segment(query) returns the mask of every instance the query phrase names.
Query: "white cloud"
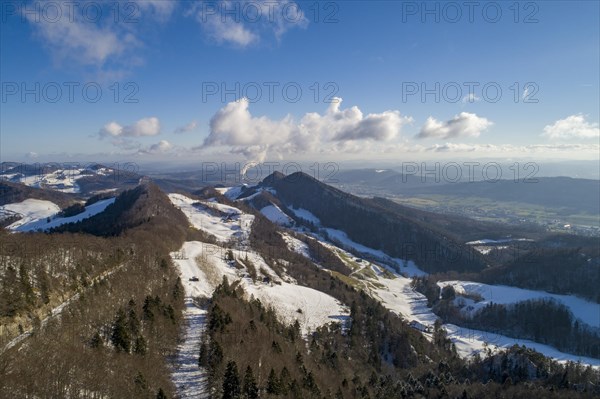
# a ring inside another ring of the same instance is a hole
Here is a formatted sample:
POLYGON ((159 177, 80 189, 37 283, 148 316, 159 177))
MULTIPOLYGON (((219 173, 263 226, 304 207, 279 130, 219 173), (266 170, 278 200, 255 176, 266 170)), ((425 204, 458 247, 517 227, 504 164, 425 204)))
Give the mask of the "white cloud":
POLYGON ((152 145, 151 145, 148 151, 150 153, 163 153, 168 151, 172 149, 172 145, 167 141, 166 140, 162 140, 157 143, 152 145))
POLYGON ((161 21, 166 21, 172 14, 178 2, 174 0, 136 0, 136 4, 139 9, 142 13, 146 13, 152 15, 156 18, 161 21))
POLYGON ((208 2, 204 1, 194 3, 187 13, 195 18, 209 38, 218 44, 225 43, 243 47, 258 43, 263 35, 273 35, 278 41, 288 31, 295 27, 305 28, 308 24, 308 20, 305 16, 300 5, 294 1, 284 0, 242 0, 236 1, 221 0, 208 2))
POLYGON ((176 134, 186 133, 192 131, 197 128, 197 122, 195 121, 193 121, 183 126, 177 127, 174 131, 175 135, 176 134))
POLYGON ((439 121, 429 116, 416 138, 429 138, 446 139, 464 137, 479 137, 481 133, 489 128, 493 123, 484 117, 480 117, 473 113, 462 112, 449 121, 439 121))
POLYGON ((32 151, 25 154, 25 158, 31 159, 35 159, 39 157, 39 154, 35 152, 32 151))
POLYGON ((155 117, 150 117, 139 120, 131 125, 123 126, 116 122, 108 122, 98 133, 100 138, 107 137, 114 138, 131 137, 154 136, 159 134, 161 128, 159 119, 155 117))
POLYGON ((129 33, 120 34, 107 27, 100 27, 93 24, 80 21, 81 18, 75 18, 71 21, 67 10, 62 10, 68 14, 54 22, 33 13, 25 15, 31 24, 36 27, 38 33, 45 41, 52 51, 56 61, 73 61, 85 65, 104 65, 109 58, 122 55, 128 47, 137 45, 137 39, 129 33))
POLYGON ((100 77, 120 77, 133 67, 144 63, 138 51, 145 47, 139 33, 145 23, 156 25, 156 21, 166 21, 172 15, 176 2, 168 0, 135 0, 131 2, 121 2, 107 3, 85 0, 76 2, 52 2, 52 14, 43 6, 33 4, 24 15, 34 31, 50 51, 52 56, 57 64, 73 66, 83 66, 95 69, 100 77))
POLYGON ((248 109, 250 103, 245 99, 229 103, 215 114, 210 122, 210 133, 200 148, 228 146, 231 152, 243 155, 256 161, 263 161, 269 152, 275 154, 318 152, 332 149, 341 152, 361 151, 368 142, 389 142, 399 137, 402 127, 406 124, 412 122, 412 118, 401 116, 399 111, 386 111, 382 113, 364 115, 357 106, 346 109, 340 109, 342 99, 336 98, 324 114, 314 113, 306 113, 297 124, 290 115, 278 121, 264 117, 253 117, 248 109))
POLYGON ((600 137, 600 129, 598 123, 591 123, 587 122, 582 114, 578 114, 569 116, 563 119, 557 120, 554 124, 545 126, 543 136, 550 138, 551 140, 574 139, 588 139, 600 137))
POLYGON ((481 100, 481 98, 477 96, 473 93, 471 93, 466 96, 463 97, 461 101, 462 101, 463 104, 477 102, 481 100))

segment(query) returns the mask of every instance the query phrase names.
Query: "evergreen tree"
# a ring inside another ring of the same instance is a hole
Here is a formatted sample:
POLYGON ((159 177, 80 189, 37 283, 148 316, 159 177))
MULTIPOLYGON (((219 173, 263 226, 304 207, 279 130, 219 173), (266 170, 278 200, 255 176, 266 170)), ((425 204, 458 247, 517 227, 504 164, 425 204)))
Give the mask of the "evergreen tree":
POLYGON ((320 390, 314 378, 313 372, 309 372, 306 376, 304 380, 304 388, 306 389, 314 395, 316 396, 320 396, 320 390))
POLYGON ((223 399, 241 399, 241 389, 239 376, 236 361, 229 361, 227 364, 224 376, 223 383, 223 399))
POLYGON ((267 393, 269 393, 275 395, 280 395, 282 392, 280 381, 277 376, 273 368, 271 370, 268 377, 267 386, 267 393))
POLYGON ((156 399, 167 399, 167 397, 162 388, 160 388, 156 396, 156 399))
POLYGON ((133 352, 139 355, 145 355, 147 351, 147 344, 145 338, 141 335, 136 338, 136 339, 134 343, 133 350, 133 352))
POLYGON ((281 390, 281 393, 285 395, 288 391, 289 386, 291 382, 291 376, 288 369, 284 366, 280 374, 280 378, 279 378, 281 390))
POLYGON ((150 296, 146 296, 143 307, 143 316, 144 320, 151 321, 155 320, 154 319, 154 314, 151 308, 152 308, 153 302, 152 298, 150 296))
POLYGON ((129 311, 128 323, 128 327, 131 334, 134 336, 139 334, 140 327, 140 323, 137 317, 135 310, 132 307, 129 311))
POLYGON ((111 341, 117 350, 118 351, 129 352, 130 348, 130 336, 127 327, 127 322, 125 312, 121 309, 118 310, 116 319, 113 325, 113 329, 111 337, 111 341))
POLYGON ((243 395, 245 399, 257 399, 259 396, 258 391, 258 387, 251 367, 248 366, 245 373, 243 383, 243 395))
POLYGON ((147 382, 145 378, 141 372, 138 372, 137 376, 134 379, 134 383, 136 387, 136 390, 141 391, 143 391, 147 389, 147 382))

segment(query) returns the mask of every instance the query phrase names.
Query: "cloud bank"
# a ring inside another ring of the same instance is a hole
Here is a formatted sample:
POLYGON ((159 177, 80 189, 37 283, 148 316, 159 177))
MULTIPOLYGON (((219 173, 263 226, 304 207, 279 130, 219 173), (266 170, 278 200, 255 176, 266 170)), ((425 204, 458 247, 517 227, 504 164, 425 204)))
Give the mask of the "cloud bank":
POLYGON ((353 147, 361 147, 360 143, 368 142, 373 143, 390 142, 400 137, 401 130, 404 125, 413 121, 410 117, 401 116, 399 111, 387 111, 380 113, 364 115, 357 106, 341 110, 342 98, 335 98, 323 115, 315 112, 305 114, 298 123, 289 115, 280 120, 273 120, 265 116, 255 117, 249 112, 249 100, 243 99, 229 103, 215 114, 210 121, 210 134, 199 149, 221 146, 229 146, 231 153, 243 155, 255 161, 263 161, 268 154, 281 156, 281 154, 290 153, 322 152, 327 145, 331 149, 347 150, 353 147))

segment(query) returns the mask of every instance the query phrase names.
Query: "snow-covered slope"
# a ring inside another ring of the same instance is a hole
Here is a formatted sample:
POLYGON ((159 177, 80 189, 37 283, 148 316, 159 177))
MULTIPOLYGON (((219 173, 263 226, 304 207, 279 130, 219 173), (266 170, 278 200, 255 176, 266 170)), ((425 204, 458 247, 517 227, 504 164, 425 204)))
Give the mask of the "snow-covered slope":
MULTIPOLYGON (((400 267, 401 274, 380 262, 373 262, 363 259, 356 258, 352 254, 330 242, 321 243, 334 251, 342 261, 346 263, 353 271, 349 276, 357 286, 379 300, 387 308, 400 315, 408 321, 413 321, 420 325, 427 327, 432 327, 438 317, 433 312, 427 305, 427 297, 411 288, 411 276, 426 274, 413 264, 408 267, 410 272, 404 273, 404 267, 400 267)), ((550 346, 527 340, 517 339, 490 332, 483 331, 460 327, 453 324, 442 324, 451 340, 455 345, 459 354, 465 358, 481 352, 487 348, 497 350, 515 345, 524 345, 560 362, 571 361, 575 362, 579 361, 600 368, 600 359, 578 356, 562 352, 550 346)), ((424 333, 425 337, 431 339, 430 333, 424 333)), ((367 253, 373 253, 374 249, 368 249, 367 253)), ((584 315, 591 315, 585 311, 584 315)), ((346 241, 346 245, 352 244, 346 241)))
POLYGON ((230 261, 226 260, 227 251, 219 246, 198 242, 186 242, 179 253, 173 254, 174 260, 180 269, 185 289, 193 296, 204 297, 210 297, 217 285, 221 283, 224 275, 231 282, 239 280, 248 298, 252 296, 259 299, 273 308, 282 320, 290 324, 298 319, 304 335, 327 323, 343 321, 348 318, 349 313, 348 308, 332 297, 319 291, 299 285, 290 277, 285 275, 281 278, 271 269, 261 256, 251 251, 232 250, 232 252, 238 263, 238 268, 230 261), (249 275, 247 262, 251 262, 259 276, 254 282, 249 275), (190 281, 191 277, 196 277, 199 281, 190 281))
POLYGON ((309 249, 307 244, 296 238, 286 233, 281 233, 282 237, 291 251, 298 253, 309 259, 311 258, 309 249))
POLYGON ((196 228, 206 232, 214 236, 221 242, 226 242, 232 239, 236 239, 242 242, 247 238, 253 221, 254 221, 254 215, 245 214, 237 208, 222 204, 215 201, 205 201, 195 200, 180 194, 169 194, 170 201, 185 214, 192 225, 196 228))
POLYGON ((236 199, 247 186, 245 185, 238 185, 240 186, 224 187, 215 188, 215 190, 229 199, 232 200, 236 199))
POLYGON ((20 203, 5 205, 3 208, 23 214, 23 218, 12 224, 7 227, 10 230, 22 232, 42 230, 47 230, 64 224, 77 222, 88 218, 104 211, 110 204, 114 203, 115 198, 110 198, 95 203, 86 207, 84 211, 79 214, 69 217, 57 217, 56 215, 61 209, 51 202, 31 199, 26 200, 20 203))
POLYGON ((303 219, 316 225, 320 225, 320 220, 313 214, 309 211, 301 208, 296 209, 292 208, 289 209, 294 213, 296 217, 303 219))
POLYGON ((276 205, 269 205, 262 208, 260 212, 272 222, 279 225, 285 226, 289 226, 293 224, 293 220, 286 214, 276 205))
POLYGON ((0 211, 7 211, 11 213, 22 215, 23 218, 7 227, 12 230, 15 230, 24 225, 36 222, 41 219, 45 220, 45 219, 54 215, 60 211, 60 207, 52 202, 43 200, 33 199, 27 199, 18 203, 7 204, 0 207, 0 211))
POLYGON ((572 295, 562 295, 501 285, 490 285, 476 282, 462 281, 446 281, 437 283, 440 287, 449 286, 453 286, 457 295, 473 294, 482 298, 482 300, 477 302, 471 299, 462 297, 454 302, 462 302, 462 310, 468 314, 472 314, 480 310, 484 307, 491 303, 500 304, 510 304, 533 299, 553 299, 566 306, 573 313, 574 317, 587 324, 592 327, 600 328, 600 304, 594 303, 577 297, 572 295))

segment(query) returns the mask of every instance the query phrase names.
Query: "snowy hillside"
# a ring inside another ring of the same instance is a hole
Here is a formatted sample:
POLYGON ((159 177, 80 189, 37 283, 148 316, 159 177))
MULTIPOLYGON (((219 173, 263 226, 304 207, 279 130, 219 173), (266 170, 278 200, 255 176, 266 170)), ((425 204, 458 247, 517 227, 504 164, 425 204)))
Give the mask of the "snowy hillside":
POLYGON ((40 166, 40 170, 33 174, 15 173, 8 173, 0 174, 0 179, 7 180, 13 182, 21 183, 31 187, 41 188, 45 188, 66 193, 78 193, 81 191, 77 181, 82 178, 96 175, 99 176, 109 176, 114 173, 111 169, 105 168, 79 168, 59 169, 46 173, 40 166))
MULTIPOLYGON (((343 261, 355 270, 350 276, 360 273, 360 278, 356 281, 373 296, 379 299, 384 306, 402 316, 408 321, 415 321, 424 326, 432 327, 438 317, 433 312, 427 305, 427 297, 411 288, 411 279, 403 276, 391 269, 363 260, 359 264, 352 255, 345 251, 329 244, 343 261)), ((589 364, 595 367, 600 367, 600 359, 578 356, 562 352, 550 346, 527 340, 512 338, 495 333, 460 327, 453 324, 443 324, 451 341, 455 344, 460 356, 468 357, 481 352, 487 347, 496 350, 503 348, 508 348, 514 345, 524 345, 558 361, 580 361, 585 364, 589 364)), ((432 339, 429 334, 425 333, 426 338, 432 339)))
POLYGON ((37 221, 43 219, 43 220, 54 215, 60 211, 60 208, 55 204, 49 201, 34 199, 27 199, 18 203, 7 204, 0 207, 0 213, 21 215, 21 219, 7 227, 10 229, 15 230, 21 226, 36 222, 37 221))
POLYGON ((241 280, 241 284, 248 297, 253 296, 273 307, 279 316, 290 324, 298 319, 305 334, 324 324, 344 320, 348 315, 348 309, 330 296, 310 288, 297 285, 293 279, 286 275, 281 278, 274 272, 258 254, 248 251, 232 250, 233 254, 241 268, 236 268, 232 262, 226 260, 226 250, 219 246, 198 242, 187 242, 179 254, 174 254, 174 260, 180 269, 185 289, 193 296, 204 297, 210 297, 216 286, 222 282, 223 276, 227 276, 230 282, 241 280), (250 261, 258 274, 258 278, 254 282, 248 271, 248 267, 244 263, 250 261), (199 281, 189 281, 193 277, 197 277, 199 281))
POLYGON ((537 299, 553 299, 566 306, 573 313, 574 317, 587 324, 592 327, 600 328, 600 304, 590 302, 572 295, 563 295, 553 294, 542 291, 531 290, 508 286, 498 285, 490 285, 481 283, 465 281, 445 281, 437 283, 441 287, 452 286, 459 297, 454 301, 466 313, 471 315, 491 303, 500 304, 511 304, 523 301, 537 299), (473 299, 464 297, 464 295, 470 295, 483 298, 476 302, 473 299))
POLYGON ((20 203, 10 204, 5 205, 0 208, 21 214, 23 218, 8 226, 9 230, 22 232, 42 230, 47 230, 64 224, 77 222, 86 219, 104 211, 110 204, 114 203, 115 198, 111 198, 96 202, 86 207, 84 211, 76 215, 68 217, 58 217, 57 214, 61 209, 52 202, 32 199, 28 199, 20 203))
MULTIPOLYGON (((413 263, 390 257, 381 251, 366 247, 350 240, 344 232, 332 229, 325 229, 331 242, 320 238, 321 243, 333 251, 349 267, 353 270, 349 277, 354 285, 364 290, 383 304, 387 308, 400 315, 408 321, 426 328, 432 328, 438 318, 428 306, 426 297, 411 286, 412 277, 428 275, 413 263), (370 256, 373 261, 356 257, 347 250, 370 256)), ((515 345, 524 345, 558 361, 578 361, 600 368, 600 359, 578 356, 562 352, 553 347, 528 340, 517 339, 490 332, 464 328, 451 324, 442 324, 451 340, 456 346, 458 353, 464 357, 469 357, 487 348, 497 350, 515 345)), ((577 308, 576 313, 582 320, 593 322, 599 314, 598 305, 590 303, 571 296, 556 296, 562 298, 565 304, 577 308)), ((518 288, 503 287, 509 291, 488 290, 490 298, 504 298, 513 301, 517 298, 538 297, 549 294, 526 290, 517 296, 518 288)), ((286 237, 286 241, 289 247, 302 254, 306 253, 293 237, 286 237)), ((320 221, 313 215, 308 215, 316 225, 320 221)), ((456 284, 458 293, 461 289, 461 282, 446 282, 456 284)), ((431 334, 424 332, 426 338, 431 339, 431 334)), ((475 287, 467 283, 466 286, 470 288, 475 287)))
POLYGON ((293 224, 293 220, 286 214, 276 205, 268 205, 259 211, 272 222, 279 225, 285 226, 289 226, 293 224))
POLYGON ((180 194, 169 194, 170 201, 185 214, 191 225, 214 236, 221 242, 226 242, 232 239, 236 239, 242 242, 248 237, 254 216, 244 213, 237 208, 221 204, 215 201, 205 201, 195 200, 180 194))

